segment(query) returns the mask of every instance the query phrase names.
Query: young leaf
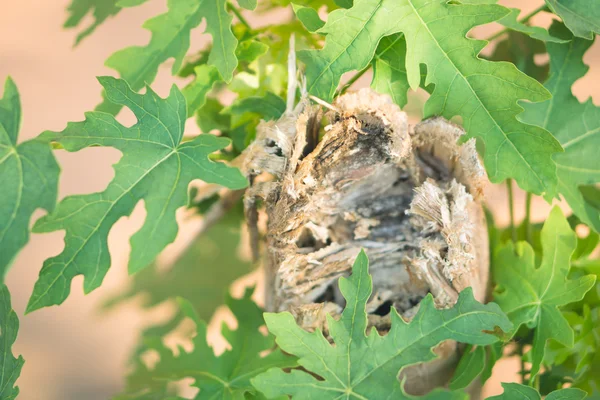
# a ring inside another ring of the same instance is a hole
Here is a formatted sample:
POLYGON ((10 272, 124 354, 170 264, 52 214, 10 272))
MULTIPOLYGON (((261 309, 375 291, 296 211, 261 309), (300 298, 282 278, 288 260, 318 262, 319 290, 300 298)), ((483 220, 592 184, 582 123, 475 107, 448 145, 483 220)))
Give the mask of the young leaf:
POLYGON ((122 9, 117 4, 119 0, 72 0, 67 10, 69 16, 67 20, 64 24, 64 28, 72 28, 77 27, 86 16, 91 12, 95 21, 90 26, 86 28, 77 35, 75 44, 79 43, 88 36, 103 22, 108 18, 118 13, 122 9))
POLYGON ((195 179, 216 183, 235 189, 244 187, 247 181, 238 170, 209 160, 208 155, 228 145, 230 140, 209 135, 201 135, 190 141, 181 143, 186 116, 186 103, 182 94, 174 85, 167 99, 162 99, 148 87, 146 94, 136 94, 125 81, 103 76, 99 82, 104 86, 108 99, 116 104, 130 108, 138 119, 137 123, 129 128, 122 126, 110 115, 98 112, 86 113, 86 121, 69 124, 64 131, 45 133, 69 151, 77 151, 83 148, 97 145, 114 147, 124 154, 115 168, 115 178, 103 192, 85 195, 70 196, 61 201, 54 212, 38 220, 33 230, 37 232, 49 232, 62 229, 66 230, 64 251, 57 256, 45 261, 27 308, 27 312, 46 306, 62 303, 69 294, 71 281, 75 275, 84 275, 84 292, 88 293, 100 285, 110 265, 107 243, 108 232, 119 218, 129 215, 140 200, 144 200, 147 213, 145 224, 131 239, 132 250, 129 265, 130 272, 135 272, 148 265, 163 248, 174 240, 177 232, 176 210, 187 203, 188 184, 195 179))
MULTIPOLYGON (((496 396, 490 397, 486 400, 512 400, 516 399, 529 400, 542 400, 542 397, 536 389, 525 385, 514 383, 501 383, 504 390, 503 394, 496 396)), ((569 388, 553 391, 544 398, 547 400, 583 400, 587 396, 586 392, 579 389, 569 388)))
POLYGON ((587 39, 593 39, 595 33, 600 33, 600 3, 594 1, 584 0, 546 0, 546 2, 553 12, 560 16, 566 25, 573 33, 576 36, 587 39))
POLYGON ((15 387, 15 383, 20 374, 24 361, 22 356, 15 358, 11 348, 16 339, 19 326, 19 322, 16 313, 11 307, 10 294, 5 284, 0 283, 0 379, 0 399, 5 400, 15 400, 19 393, 19 388, 15 387))
MULTIPOLYGON (((335 345, 331 345, 320 330, 310 333, 299 327, 289 312, 276 314, 266 313, 265 318, 269 331, 275 335, 277 343, 283 351, 299 357, 299 363, 307 372, 296 370, 287 373, 279 369, 272 369, 254 379, 252 384, 268 397, 289 395, 296 399, 336 399, 342 397, 364 399, 399 399, 408 398, 397 379, 401 369, 405 366, 432 360, 436 355, 430 350, 443 341, 448 339, 479 345, 494 343, 499 339, 488 333, 498 327, 506 332, 513 327, 506 317, 495 304, 482 305, 474 300, 470 287, 460 294, 457 304, 451 309, 439 310, 434 307, 432 295, 428 295, 420 304, 420 309, 411 322, 407 324, 393 307, 391 313, 391 329, 385 336, 381 336, 373 329, 366 335, 367 323, 366 304, 372 292, 372 281, 368 271, 368 259, 363 251, 356 259, 350 278, 340 278, 339 287, 346 300, 346 306, 339 320, 335 320, 329 315, 327 321, 330 335, 335 345)), ((433 392, 443 398, 452 398, 461 394, 433 392)))
POLYGON ((220 76, 217 70, 214 66, 203 64, 194 68, 195 79, 182 90, 184 96, 187 104, 187 116, 192 117, 196 111, 204 105, 206 100, 206 96, 217 82, 221 80, 220 76))
POLYGON ((16 85, 9 77, 5 84, 3 96, 0 100, 0 247, 0 282, 3 282, 11 262, 23 246, 27 243, 29 236, 29 222, 34 211, 40 207, 51 212, 56 204, 59 169, 48 143, 39 139, 35 139, 17 144, 18 135, 21 121, 21 108, 19 96, 16 85))
POLYGON ((150 394, 157 391, 161 393, 168 382, 190 377, 195 379, 194 386, 201 390, 196 399, 244 399, 246 395, 256 394, 256 390, 250 383, 250 379, 270 368, 287 368, 296 366, 296 359, 273 349, 275 344, 272 335, 265 336, 259 330, 264 324, 261 309, 251 300, 252 290, 247 290, 242 300, 228 296, 226 303, 237 319, 238 325, 236 331, 223 324, 222 333, 232 349, 216 357, 213 350, 207 343, 207 326, 197 315, 191 303, 180 299, 180 305, 185 315, 195 323, 197 332, 193 339, 194 349, 188 353, 180 347, 178 356, 162 344, 159 338, 150 341, 151 346, 160 356, 160 361, 151 369, 140 363, 137 370, 128 377, 128 391, 150 394), (261 354, 267 351, 271 352, 265 356, 261 354))
POLYGON ((548 43, 547 46, 551 62, 550 77, 544 86, 552 93, 553 97, 545 102, 536 104, 522 104, 525 110, 522 121, 537 125, 549 130, 563 146, 565 152, 553 156, 557 166, 558 189, 578 217, 597 231, 600 231, 600 211, 584 197, 578 186, 600 183, 600 159, 597 154, 597 150, 600 146, 600 107, 596 107, 590 99, 582 105, 571 92, 572 85, 586 73, 588 68, 582 61, 584 54, 592 45, 591 41, 576 38, 565 44, 548 43))
MULTIPOLYGON (((225 10, 226 0, 216 0, 216 4, 205 4, 207 0, 168 0, 169 11, 147 21, 143 26, 153 33, 149 44, 145 46, 133 46, 119 51, 112 55, 106 62, 107 66, 119 72, 120 76, 128 82, 134 91, 140 90, 145 84, 153 81, 160 65, 169 58, 174 58, 172 73, 176 74, 182 64, 183 58, 189 47, 191 30, 199 25, 204 17, 207 22, 206 31, 213 37, 213 45, 208 60, 209 64, 215 66, 222 78, 226 81, 230 81, 237 64, 235 53, 237 41, 231 30, 232 17, 225 10)), ((106 101, 99 106, 98 110, 116 113, 120 108, 106 101)))
MULTIPOLYGON (((181 71, 193 68, 194 80, 186 86, 182 90, 188 106, 187 113, 188 117, 192 117, 205 103, 207 94, 212 90, 216 83, 223 80, 216 67, 212 65, 207 65, 204 57, 200 57, 194 61, 195 67, 190 64, 186 65, 181 71)), ((240 66, 254 61, 263 55, 268 51, 268 46, 253 39, 240 41, 236 50, 236 56, 240 64, 240 66)))
POLYGON ((536 268, 534 252, 531 246, 526 242, 518 242, 515 246, 511 241, 499 249, 494 258, 494 276, 498 285, 494 298, 515 325, 515 331, 524 323, 530 328, 535 328, 532 352, 531 378, 535 377, 539 371, 544 355, 546 343, 550 338, 568 347, 573 347, 574 332, 557 307, 581 300, 594 285, 595 277, 591 275, 572 280, 568 279, 570 259, 576 247, 576 237, 559 207, 554 207, 544 225, 541 236, 543 253, 543 258, 540 266, 536 268))
POLYGON ((223 110, 223 113, 227 113, 233 115, 242 115, 246 113, 254 113, 259 115, 266 120, 272 120, 279 119, 285 111, 286 105, 285 101, 280 97, 268 91, 265 96, 259 97, 254 97, 256 96, 242 98, 223 110))
POLYGON ((517 70, 513 64, 484 61, 477 56, 486 42, 467 38, 466 33, 476 26, 492 22, 505 17, 509 10, 497 5, 464 5, 444 0, 359 0, 350 9, 333 11, 329 16, 326 25, 318 31, 327 34, 324 49, 300 52, 299 57, 305 62, 309 91, 318 97, 331 100, 343 73, 364 68, 372 58, 381 38, 399 32, 404 32, 407 45, 406 66, 407 78, 411 88, 417 89, 421 82, 421 64, 427 65, 428 70, 425 85, 435 84, 435 88, 425 106, 425 116, 441 115, 449 119, 460 115, 467 133, 465 139, 476 137, 481 139, 485 145, 484 161, 490 178, 495 183, 509 177, 514 178, 522 188, 531 192, 554 195, 556 190, 556 167, 551 155, 562 150, 560 145, 546 130, 520 122, 516 117, 523 110, 516 102, 522 99, 534 102, 549 99, 549 93, 536 81, 517 70))

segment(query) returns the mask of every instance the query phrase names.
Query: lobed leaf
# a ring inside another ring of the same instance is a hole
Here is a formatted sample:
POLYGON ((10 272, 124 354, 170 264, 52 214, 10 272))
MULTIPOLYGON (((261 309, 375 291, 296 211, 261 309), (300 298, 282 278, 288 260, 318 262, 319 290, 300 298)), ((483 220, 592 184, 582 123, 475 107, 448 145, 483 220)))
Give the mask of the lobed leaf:
POLYGON ((16 339, 19 327, 19 322, 16 313, 11 307, 10 294, 5 284, 0 283, 0 379, 0 399, 5 400, 12 400, 16 399, 19 393, 19 388, 14 385, 20 374, 24 361, 22 355, 17 358, 12 354, 12 346, 16 339))
POLYGON ((538 82, 522 73, 512 64, 486 61, 477 57, 486 42, 467 38, 466 33, 476 26, 496 21, 506 16, 509 10, 494 4, 467 5, 441 0, 356 0, 352 8, 336 10, 329 14, 327 23, 317 32, 327 34, 324 49, 299 52, 299 58, 305 62, 309 93, 326 100, 331 100, 342 75, 347 72, 364 68, 372 59, 381 38, 400 32, 404 33, 406 41, 406 70, 408 83, 413 90, 421 84, 421 65, 428 67, 424 86, 436 85, 425 105, 425 116, 441 115, 449 119, 460 115, 467 133, 465 140, 473 137, 480 138, 485 146, 484 160, 490 179, 494 182, 513 177, 523 189, 535 193, 546 193, 551 196, 556 192, 556 167, 551 155, 561 151, 559 143, 544 129, 523 123, 516 118, 523 111, 516 101, 521 100, 536 102, 547 100, 551 96, 538 82))
POLYGON ((516 331, 524 323, 530 328, 535 328, 531 356, 532 360, 531 379, 537 375, 543 360, 547 341, 552 339, 568 347, 572 347, 574 342, 574 333, 558 307, 581 300, 595 283, 595 276, 589 275, 576 279, 568 279, 571 257, 576 247, 576 237, 559 207, 554 207, 545 223, 541 233, 541 239, 543 254, 541 265, 536 268, 533 248, 527 242, 507 243, 497 251, 494 257, 494 276, 498 286, 495 291, 494 298, 513 323, 516 331))
MULTIPOLYGON (((529 400, 542 400, 542 397, 536 389, 525 385, 514 383, 501 383, 504 390, 503 394, 497 396, 489 397, 488 400, 512 400, 516 399, 529 400)), ((581 400, 587 397, 587 393, 579 389, 571 388, 567 388, 565 389, 555 390, 545 397, 546 400, 581 400)))
MULTIPOLYGON (((540 82, 544 82, 548 76, 549 65, 547 62, 540 65, 536 62, 536 56, 540 54, 546 54, 546 48, 544 43, 538 40, 533 39, 528 35, 518 32, 508 32, 506 39, 499 42, 496 46, 493 53, 489 58, 492 61, 507 61, 513 63, 519 70, 540 82)), ((519 117, 523 120, 523 114, 519 117)))
POLYGON ((4 94, 0 101, 0 247, 0 283, 3 282, 13 259, 28 241, 29 237, 29 222, 34 211, 40 207, 51 212, 56 205, 59 169, 48 142, 38 138, 17 144, 21 118, 21 107, 17 87, 9 77, 5 83, 4 94))
MULTIPOLYGON (((268 397, 287 395, 297 399, 335 399, 340 397, 366 399, 397 399, 408 398, 397 379, 401 369, 406 366, 435 359, 432 349, 441 342, 450 339, 462 342, 481 345, 494 343, 499 339, 488 333, 496 329, 509 330, 513 327, 496 304, 483 305, 474 300, 471 289, 467 288, 460 295, 457 303, 452 309, 440 310, 435 308, 432 296, 428 295, 420 304, 419 310, 410 323, 406 323, 393 307, 391 313, 391 330, 384 336, 380 336, 374 328, 366 335, 367 323, 366 304, 372 292, 372 281, 368 271, 368 261, 365 253, 361 252, 356 259, 350 278, 340 278, 339 287, 347 303, 339 321, 328 316, 327 323, 333 346, 319 329, 310 333, 297 326, 293 316, 287 312, 277 314, 265 313, 268 330, 276 336, 276 342, 283 351, 299 357, 298 363, 307 371, 295 370, 287 373, 279 369, 272 369, 253 379, 252 384, 268 397)), ((435 391, 430 396, 444 398, 462 398, 464 394, 435 391)))
POLYGON ((583 62, 583 56, 592 45, 592 41, 575 38, 566 44, 547 43, 550 59, 550 76, 545 85, 552 95, 552 99, 536 104, 522 104, 525 110, 521 118, 525 122, 537 125, 550 131, 561 144, 565 151, 553 156, 557 166, 558 192, 562 195, 579 218, 597 231, 600 231, 600 210, 580 191, 580 186, 600 183, 600 158, 598 158, 596 149, 600 147, 600 108, 594 105, 591 98, 585 103, 580 103, 572 93, 571 88, 574 83, 586 74, 588 68, 583 62))
POLYGON ((221 80, 221 78, 216 68, 213 66, 203 64, 195 67, 194 72, 195 76, 194 80, 183 89, 182 92, 186 100, 187 108, 187 116, 192 117, 196 111, 202 107, 205 103, 207 94, 211 91, 215 84, 221 80))
POLYGON ((71 281, 76 275, 84 275, 84 292, 88 293, 100 285, 110 265, 107 237, 109 231, 119 218, 129 215, 140 200, 144 200, 147 216, 144 226, 131 238, 130 272, 135 272, 150 264, 159 252, 175 239, 178 229, 174 214, 178 208, 187 204, 188 186, 192 180, 198 179, 236 189, 246 187, 247 181, 238 170, 208 159, 209 154, 228 145, 230 140, 207 134, 182 143, 186 114, 186 102, 181 92, 174 85, 167 99, 162 99, 148 87, 146 94, 136 94, 125 81, 103 76, 100 80, 110 101, 133 110, 138 122, 130 128, 121 125, 109 114, 98 112, 87 113, 85 122, 70 123, 63 132, 46 132, 46 136, 58 142, 68 151, 76 151, 89 146, 110 146, 124 153, 121 159, 115 166, 115 177, 104 192, 66 197, 52 213, 38 220, 34 227, 35 232, 48 232, 65 229, 65 248, 60 254, 45 261, 27 308, 27 312, 46 306, 62 303, 69 294, 71 281))
POLYGON ((516 8, 511 8, 509 14, 497 22, 510 29, 529 35, 531 38, 546 42, 565 43, 570 40, 560 38, 549 33, 545 28, 533 26, 517 21, 521 10, 516 8))
MULTIPOLYGON (((147 21, 144 25, 152 34, 150 42, 145 46, 134 46, 126 48, 115 53, 105 62, 107 66, 116 70, 130 85, 134 91, 138 91, 147 83, 151 83, 156 76, 159 66, 169 58, 174 58, 172 73, 175 74, 180 68, 190 43, 190 31, 199 25, 203 18, 207 20, 206 31, 213 37, 213 43, 208 60, 208 64, 215 66, 222 78, 227 82, 231 80, 237 64, 235 53, 237 41, 231 30, 232 17, 226 12, 226 0, 179 0, 168 0, 169 11, 147 21)), ((115 114, 120 108, 106 99, 97 109, 115 114)))
POLYGON ((600 33, 600 3, 594 1, 584 0, 546 0, 546 2, 553 12, 560 16, 568 28, 572 31, 575 36, 587 39, 593 39, 595 33, 600 33))
MULTIPOLYGON (((196 313, 192 304, 180 298, 182 312, 196 324, 196 335, 193 339, 194 350, 188 352, 180 347, 178 355, 174 355, 157 337, 149 341, 150 347, 160 355, 160 360, 154 368, 148 368, 141 363, 136 371, 128 377, 128 392, 141 392, 144 396, 164 393, 168 382, 190 377, 195 379, 194 386, 200 389, 196 399, 214 398, 225 399, 243 399, 256 394, 256 390, 250 383, 250 379, 262 372, 274 367, 281 368, 296 366, 296 358, 285 355, 278 350, 273 350, 274 340, 271 335, 264 336, 259 330, 264 324, 261 309, 251 300, 252 290, 247 290, 242 299, 227 298, 226 303, 236 317, 238 324, 236 331, 223 324, 222 334, 232 348, 219 356, 215 355, 213 349, 207 344, 207 326, 196 313), (265 357, 264 352, 269 352, 265 357)), ((127 398, 144 399, 136 396, 127 398)))
POLYGON ((312 33, 316 32, 325 25, 325 22, 321 20, 319 16, 317 11, 313 8, 300 5, 292 3, 293 10, 296 16, 301 22, 308 31, 312 33))
POLYGON ((453 376, 449 383, 449 389, 456 390, 466 388, 479 376, 484 369, 486 364, 486 351, 485 347, 478 346, 472 349, 472 346, 468 346, 465 350, 465 354, 461 358, 457 366, 453 376))
POLYGON ((69 15, 64 25, 65 28, 74 28, 78 26, 88 14, 92 14, 94 20, 92 24, 79 33, 76 38, 75 45, 79 44, 82 40, 88 36, 102 23, 108 18, 117 14, 121 9, 117 4, 120 0, 71 0, 71 2, 67 9, 69 15))

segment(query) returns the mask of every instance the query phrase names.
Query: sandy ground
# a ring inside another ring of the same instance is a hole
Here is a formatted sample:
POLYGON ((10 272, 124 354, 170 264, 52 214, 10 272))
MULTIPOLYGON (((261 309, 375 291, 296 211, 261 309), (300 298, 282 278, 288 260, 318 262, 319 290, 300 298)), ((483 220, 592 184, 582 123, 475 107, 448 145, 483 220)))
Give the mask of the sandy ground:
MULTIPOLYGON (((128 353, 135 343, 139 330, 151 319, 162 318, 169 310, 163 307, 148 313, 141 313, 133 302, 109 314, 98 313, 98 306, 106 296, 124 285, 128 279, 126 266, 129 250, 128 237, 140 227, 144 217, 144 209, 139 204, 132 216, 119 221, 108 236, 113 263, 102 287, 87 296, 83 296, 80 277, 75 279, 70 297, 62 306, 43 309, 26 316, 23 312, 44 259, 59 253, 62 246, 63 232, 31 236, 31 241, 19 256, 8 276, 8 285, 13 295, 13 303, 21 321, 21 328, 14 350, 27 360, 18 384, 21 388, 21 400, 104 400, 121 389, 128 353)), ((115 51, 129 45, 147 43, 150 34, 140 27, 146 19, 161 13, 166 9, 165 0, 152 0, 143 6, 125 11, 104 23, 93 35, 77 47, 73 48, 75 32, 63 30, 60 25, 66 18, 67 0, 42 1, 26 0, 15 1, 3 0, 0 6, 0 81, 11 75, 21 91, 24 118, 20 140, 33 137, 45 130, 62 130, 68 121, 83 120, 83 112, 93 109, 100 100, 100 88, 94 76, 111 74, 110 70, 103 66, 104 60, 115 51)), ((60 197, 102 190, 113 176, 112 166, 119 158, 119 152, 97 147, 70 154, 62 151, 56 153, 63 171, 60 183, 60 197)), ((600 47, 596 44, 585 60, 593 67, 587 78, 576 84, 576 92, 582 100, 598 90, 600 79, 600 47)), ((507 220, 504 188, 491 188, 487 198, 501 223, 507 220)), ((509 360, 497 368, 493 379, 486 388, 487 393, 498 393, 500 379, 512 379, 516 365, 509 360)), ((171 84, 168 67, 164 67, 153 87, 164 96, 171 84)), ((525 13, 542 4, 541 0, 519 1, 499 1, 508 6, 521 5, 525 13)), ((543 219, 550 208, 547 204, 537 200, 533 218, 543 219)), ((208 38, 196 31, 192 39, 192 48, 199 48, 208 38)), ((192 222, 182 228, 179 243, 184 242, 194 228, 192 222)), ((485 38, 496 26, 478 27, 477 34, 485 38)), ((516 202, 517 210, 523 210, 523 197, 519 195, 516 202)), ((131 122, 131 115, 121 115, 122 121, 131 122)), ((547 23, 547 18, 538 18, 535 23, 547 23)), ((176 244, 168 250, 173 254, 178 249, 176 244)), ((368 84, 368 78, 358 83, 368 84)))

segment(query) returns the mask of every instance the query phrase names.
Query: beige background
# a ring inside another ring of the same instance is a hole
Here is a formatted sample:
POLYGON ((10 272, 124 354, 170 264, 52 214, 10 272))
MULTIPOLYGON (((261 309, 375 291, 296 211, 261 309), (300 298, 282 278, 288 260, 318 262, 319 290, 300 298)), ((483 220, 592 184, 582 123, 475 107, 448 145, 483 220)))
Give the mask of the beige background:
MULTIPOLYGON (((109 235, 109 244, 113 258, 113 264, 102 287, 87 296, 83 296, 80 277, 74 280, 71 297, 61 306, 48 308, 23 316, 26 303, 44 259, 59 253, 62 247, 63 232, 31 236, 31 241, 19 256, 8 276, 8 285, 13 295, 13 305, 21 319, 21 327, 14 351, 27 359, 19 382, 22 400, 87 400, 106 399, 121 388, 128 354, 148 317, 161 318, 169 310, 164 307, 151 313, 142 313, 136 308, 135 301, 115 312, 104 314, 98 312, 99 303, 108 295, 124 285, 127 280, 126 264, 129 251, 128 238, 141 224, 144 216, 143 207, 137 207, 132 217, 120 220, 109 235)), ((68 121, 82 120, 84 111, 92 110, 100 100, 100 88, 94 76, 112 73, 102 65, 104 60, 115 51, 129 45, 147 43, 150 34, 140 27, 145 20, 166 10, 166 0, 152 0, 142 6, 124 11, 106 22, 90 37, 73 49, 75 32, 60 29, 66 17, 67 0, 40 1, 36 0, 2 1, 0 7, 0 81, 11 75, 21 91, 24 118, 20 139, 32 138, 44 130, 62 130, 68 121)), ((84 150, 77 153, 55 152, 63 171, 60 183, 60 198, 68 195, 102 190, 114 175, 111 166, 119 159, 119 153, 111 149, 97 148, 84 150)), ((597 43, 585 58, 593 67, 587 78, 576 84, 576 92, 581 100, 598 91, 600 48, 597 43)), ((492 188, 487 196, 500 221, 507 221, 505 198, 502 188, 492 188)), ((487 388, 487 393, 498 393, 500 378, 511 379, 516 363, 509 361, 501 365, 487 388)), ((165 95, 172 81, 166 65, 153 87, 161 94, 165 95)), ((521 6, 526 13, 542 4, 541 0, 507 1, 499 3, 510 6, 521 6)), ((534 217, 543 220, 549 208, 544 202, 538 202, 534 208, 534 217)), ((192 48, 198 48, 207 38, 198 30, 193 33, 192 48)), ((497 30, 497 26, 486 26, 476 30, 477 37, 485 37, 497 30)), ((192 220, 183 230, 180 240, 185 241, 185 232, 194 228, 192 220)), ((269 19, 286 17, 287 13, 261 18, 263 24, 269 19)), ((549 17, 534 18, 534 23, 547 24, 549 17)), ((517 197, 517 210, 523 210, 522 196, 517 197)), ((131 122, 131 115, 120 115, 121 120, 131 122)), ((369 84, 367 77, 358 84, 369 84)), ((176 252, 178 246, 172 246, 171 253, 176 252)))

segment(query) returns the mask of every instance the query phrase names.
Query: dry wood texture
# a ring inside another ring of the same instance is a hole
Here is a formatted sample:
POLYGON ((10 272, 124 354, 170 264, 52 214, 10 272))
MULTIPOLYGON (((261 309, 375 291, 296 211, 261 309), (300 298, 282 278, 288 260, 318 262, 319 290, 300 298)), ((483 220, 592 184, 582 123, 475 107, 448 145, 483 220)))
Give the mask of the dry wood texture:
MULTIPOLYGON (((295 112, 287 114, 279 121, 261 124, 257 140, 248 150, 243 168, 251 177, 266 171, 273 179, 254 184, 247 194, 245 201, 251 221, 256 218, 255 197, 263 197, 268 217, 265 257, 267 309, 271 311, 290 310, 305 329, 322 328, 327 333, 325 314, 339 315, 345 303, 337 286, 338 277, 348 275, 355 257, 362 248, 369 255, 374 292, 367 306, 370 324, 383 333, 389 329, 389 312, 392 305, 408 320, 414 315, 422 298, 429 292, 433 294, 438 307, 451 307, 462 289, 472 285, 477 300, 485 300, 489 263, 486 225, 479 199, 487 178, 478 158, 474 142, 457 145, 463 129, 441 118, 428 119, 409 130, 406 115, 386 97, 366 89, 339 97, 327 116, 329 124, 322 129, 322 109, 301 103, 295 112)), ((457 343, 445 342, 435 350, 441 356, 431 363, 411 367, 404 371, 408 391, 420 394, 446 382, 458 358, 457 343)))

